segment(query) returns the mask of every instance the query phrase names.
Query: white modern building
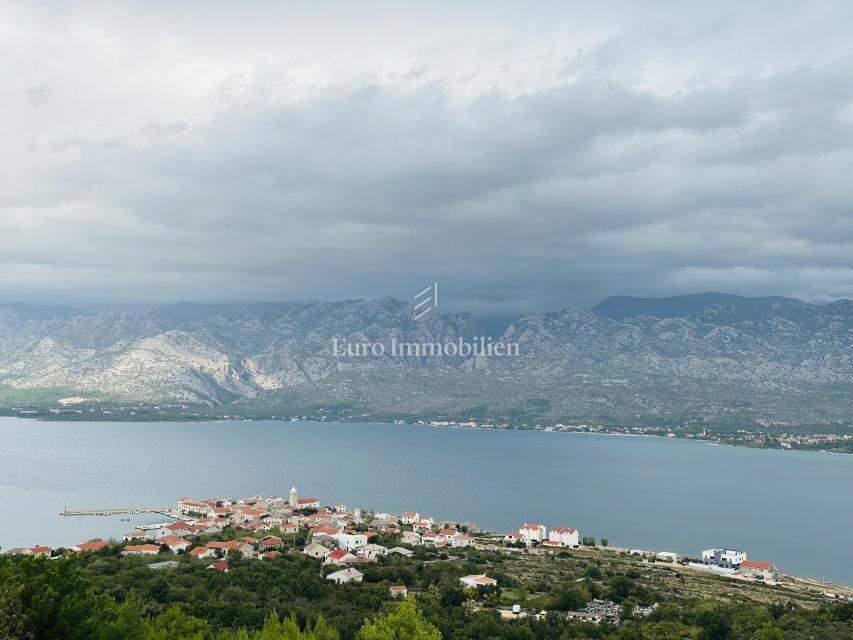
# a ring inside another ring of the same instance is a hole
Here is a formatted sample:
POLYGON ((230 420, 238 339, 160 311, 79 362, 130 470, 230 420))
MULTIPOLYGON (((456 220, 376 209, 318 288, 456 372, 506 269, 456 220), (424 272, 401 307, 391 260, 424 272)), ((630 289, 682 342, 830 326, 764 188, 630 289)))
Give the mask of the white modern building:
POLYGON ((711 565, 727 569, 738 569, 742 563, 747 559, 747 555, 744 551, 729 549, 717 548, 713 549, 703 550, 702 555, 702 562, 706 565, 711 565))
POLYGON ((340 547, 346 550, 351 551, 355 550, 368 544, 368 538, 366 534, 356 533, 350 534, 341 532, 330 537, 335 539, 340 547))

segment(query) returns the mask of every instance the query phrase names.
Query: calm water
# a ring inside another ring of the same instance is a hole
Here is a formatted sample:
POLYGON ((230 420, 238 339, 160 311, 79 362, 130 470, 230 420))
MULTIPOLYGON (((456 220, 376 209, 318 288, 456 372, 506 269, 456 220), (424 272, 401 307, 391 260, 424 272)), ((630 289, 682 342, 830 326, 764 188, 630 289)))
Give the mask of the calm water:
POLYGON ((382 425, 257 422, 188 424, 184 423, 46 423, 0 417, 0 545, 5 548, 38 544, 69 545, 96 536, 119 536, 138 523, 162 521, 162 516, 137 516, 130 524, 117 517, 58 517, 64 506, 80 509, 172 504, 180 496, 286 495, 291 485, 328 503, 338 502, 392 512, 415 510, 441 518, 469 520, 491 530, 515 530, 524 520, 579 528, 583 535, 606 536, 616 545, 693 554, 713 545, 746 549, 751 558, 774 561, 785 572, 853 584, 853 554, 850 542, 853 526, 853 456, 731 448, 668 439, 382 425))

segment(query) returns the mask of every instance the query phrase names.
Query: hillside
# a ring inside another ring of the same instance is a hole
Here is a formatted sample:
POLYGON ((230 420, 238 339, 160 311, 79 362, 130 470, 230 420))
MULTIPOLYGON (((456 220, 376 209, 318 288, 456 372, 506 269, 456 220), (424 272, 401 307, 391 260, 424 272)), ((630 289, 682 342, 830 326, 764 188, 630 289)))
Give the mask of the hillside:
POLYGON ((438 342, 468 341, 506 323, 480 322, 469 314, 432 314, 416 322, 410 305, 394 298, 276 304, 197 305, 183 304, 148 310, 85 312, 63 307, 0 304, 0 396, 4 405, 53 403, 70 395, 115 404, 142 402, 179 403, 202 407, 229 407, 247 414, 312 414, 322 409, 338 417, 487 419, 513 421, 675 422, 690 419, 725 424, 773 423, 785 425, 845 423, 853 407, 853 302, 845 299, 821 306, 781 297, 752 298, 710 293, 661 299, 609 298, 591 309, 569 308, 519 317, 504 329, 501 341, 518 343, 518 357, 382 356, 351 357, 334 353, 333 339, 345 343, 438 342))

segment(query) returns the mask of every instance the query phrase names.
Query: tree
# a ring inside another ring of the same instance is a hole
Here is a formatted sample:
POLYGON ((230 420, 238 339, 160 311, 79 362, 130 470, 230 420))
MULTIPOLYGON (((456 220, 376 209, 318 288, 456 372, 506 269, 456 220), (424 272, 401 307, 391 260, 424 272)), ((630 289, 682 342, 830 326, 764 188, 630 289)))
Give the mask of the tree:
POLYGON ((600 543, 602 547, 608 547, 609 543, 609 542, 608 538, 601 538, 600 543))
POLYGON ((31 636, 25 634, 24 623, 23 608, 21 598, 22 587, 18 585, 0 583, 0 639, 5 640, 22 640, 31 636))
POLYGON ((582 583, 569 583, 560 589, 553 600, 550 606, 551 609, 562 611, 569 611, 578 610, 584 607, 591 599, 590 593, 582 583))
POLYGON ((425 619, 422 612, 413 599, 409 598, 399 604, 394 610, 389 613, 375 617, 373 620, 366 620, 358 634, 358 640, 441 640, 441 634, 437 628, 425 619))
POLYGON ((782 640, 783 636, 781 630, 771 623, 766 623, 752 635, 753 640, 782 640))

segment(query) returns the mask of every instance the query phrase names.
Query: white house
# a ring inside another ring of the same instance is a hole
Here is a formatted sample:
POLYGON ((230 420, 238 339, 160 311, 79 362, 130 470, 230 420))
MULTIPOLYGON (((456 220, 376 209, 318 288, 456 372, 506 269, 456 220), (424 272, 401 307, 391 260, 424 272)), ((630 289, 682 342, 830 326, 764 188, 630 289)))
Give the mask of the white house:
POLYGON ((524 541, 528 544, 532 542, 542 542, 547 536, 547 528, 543 525, 535 523, 525 523, 519 528, 519 533, 524 541))
POLYGON ((727 549, 709 549, 702 552, 702 560, 704 565, 712 565, 728 569, 737 569, 743 561, 747 559, 747 554, 743 551, 727 549))
POLYGON ((357 570, 351 567, 333 573, 328 575, 326 578, 340 584, 352 582, 362 582, 363 578, 363 574, 357 570))
POLYGON ((553 527, 548 533, 548 539, 558 543, 563 546, 575 546, 579 544, 579 533, 575 528, 561 527, 553 527))
POLYGON ((181 497, 178 502, 178 508, 183 515, 199 514, 206 515, 211 507, 206 503, 185 497, 181 497))
POLYGON ((309 557, 318 558, 324 558, 330 551, 330 549, 316 542, 312 542, 303 549, 303 553, 309 557))
POLYGON ((460 578, 460 582, 464 585, 471 588, 476 588, 480 586, 496 586, 498 582, 494 579, 489 577, 484 574, 476 574, 474 575, 470 575, 460 578))
POLYGON ((186 551, 192 544, 179 536, 168 535, 157 539, 156 542, 161 545, 166 545, 173 553, 177 553, 181 551, 186 551))
POLYGON ((366 534, 356 533, 351 534, 345 533, 338 533, 332 536, 342 548, 350 551, 365 546, 368 542, 368 538, 366 534))
POLYGON ((475 542, 474 538, 466 535, 460 535, 453 537, 450 541, 452 547, 465 547, 473 545, 475 542))
POLYGON ((420 514, 417 512, 404 512, 401 517, 400 521, 402 524, 411 525, 420 520, 420 514))
POLYGON ((416 545, 420 544, 421 540, 421 535, 413 531, 404 531, 401 536, 402 542, 407 544, 416 545))
POLYGON ((366 558, 378 558, 376 557, 387 555, 388 551, 387 548, 377 544, 367 544, 357 549, 356 552, 358 556, 366 558))
POLYGON ((461 535, 461 533, 454 529, 441 529, 438 533, 438 538, 449 542, 461 535))
POLYGON ((392 585, 389 589, 390 595, 395 598, 406 598, 408 594, 407 586, 403 585, 392 585))

